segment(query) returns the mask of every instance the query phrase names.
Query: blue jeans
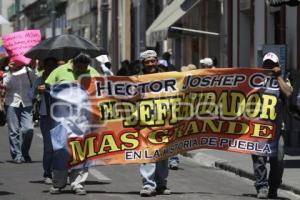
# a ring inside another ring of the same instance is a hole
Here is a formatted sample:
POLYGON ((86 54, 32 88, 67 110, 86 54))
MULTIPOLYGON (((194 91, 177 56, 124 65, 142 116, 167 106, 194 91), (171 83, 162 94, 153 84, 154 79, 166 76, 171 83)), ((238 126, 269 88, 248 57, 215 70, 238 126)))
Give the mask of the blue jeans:
POLYGON ((44 177, 47 177, 51 178, 52 176, 52 171, 53 153, 53 148, 51 138, 50 131, 53 127, 53 121, 51 117, 47 115, 40 115, 40 127, 43 138, 43 161, 44 177))
POLYGON ((151 189, 154 190, 157 188, 164 187, 162 186, 167 186, 167 179, 169 170, 168 167, 168 158, 167 160, 163 160, 156 163, 150 163, 142 164, 140 167, 140 172, 142 177, 143 187, 144 188, 146 187, 151 189))
POLYGON ((29 158, 29 152, 33 136, 33 127, 32 116, 33 118, 32 111, 32 106, 23 107, 21 103, 19 107, 5 106, 7 123, 8 127, 10 147, 10 151, 12 159, 17 160, 29 158))
POLYGON ((266 166, 268 158, 268 157, 264 156, 252 155, 253 166, 254 170, 254 175, 256 179, 255 183, 254 185, 257 191, 262 188, 269 188, 277 190, 280 186, 282 179, 284 168, 284 143, 283 138, 281 135, 278 144, 278 151, 277 155, 273 157, 269 157, 270 167, 269 178, 267 178, 268 173, 267 170, 266 166))

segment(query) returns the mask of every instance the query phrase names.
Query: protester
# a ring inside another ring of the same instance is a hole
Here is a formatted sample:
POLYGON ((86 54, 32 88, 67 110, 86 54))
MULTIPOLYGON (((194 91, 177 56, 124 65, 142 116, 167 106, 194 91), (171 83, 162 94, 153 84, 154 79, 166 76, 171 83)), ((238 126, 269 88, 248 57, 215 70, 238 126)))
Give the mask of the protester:
POLYGON ((14 163, 19 164, 23 162, 30 163, 32 162, 29 152, 33 136, 32 105, 32 101, 28 94, 31 88, 33 83, 36 79, 36 75, 35 74, 30 67, 29 67, 10 61, 9 66, 8 64, 9 70, 5 75, 3 82, 5 89, 5 106, 6 116, 8 128, 10 147, 10 152, 14 163))
POLYGON ((51 72, 58 66, 58 61, 54 58, 48 58, 39 64, 42 64, 41 69, 43 71, 41 76, 34 82, 32 90, 33 90, 32 98, 34 99, 39 96, 40 101, 39 108, 40 124, 40 128, 43 138, 43 165, 44 173, 43 175, 45 184, 52 184, 52 169, 53 153, 53 149, 51 141, 50 131, 54 126, 54 124, 50 114, 50 101, 49 94, 44 92, 45 88, 45 81, 51 72))
POLYGON ((214 57, 211 58, 207 57, 205 58, 200 60, 200 67, 203 68, 215 68, 217 64, 217 59, 214 57))
POLYGON ((272 76, 277 79, 278 83, 279 90, 277 90, 266 88, 264 92, 272 94, 277 96, 278 100, 276 111, 277 112, 276 127, 276 137, 278 145, 277 154, 269 158, 270 166, 269 179, 267 179, 267 170, 266 165, 268 157, 264 156, 256 155, 252 155, 253 166, 254 170, 255 179, 255 187, 257 191, 257 198, 262 199, 272 198, 271 199, 277 198, 277 191, 282 181, 284 165, 283 156, 284 158, 284 142, 281 133, 283 126, 283 117, 282 119, 283 110, 282 109, 284 100, 283 95, 288 98, 292 95, 292 89, 281 76, 281 70, 279 64, 279 60, 276 54, 272 52, 268 52, 263 58, 263 68, 272 70, 272 76))
MULTIPOLYGON (((52 86, 59 83, 71 83, 79 79, 81 75, 90 76, 98 76, 99 74, 96 70, 89 65, 91 60, 89 56, 85 54, 81 53, 66 64, 60 66, 53 71, 51 73, 45 82, 48 85, 52 86)), ((61 192, 61 189, 65 187, 67 182, 68 172, 67 164, 64 165, 60 163, 66 163, 68 160, 67 152, 62 149, 54 149, 53 168, 53 187, 50 188, 50 194, 56 194, 61 192)), ((72 167, 70 174, 70 182, 71 188, 76 194, 81 195, 85 195, 86 191, 84 188, 84 184, 88 176, 88 169, 84 164, 78 168, 74 169, 72 167)), ((54 147, 52 135, 56 135, 70 134, 67 130, 71 130, 65 128, 61 120, 51 132, 51 140, 54 147)), ((66 96, 66 102, 76 99, 76 95, 71 98, 66 96)), ((70 115, 67 121, 73 117, 70 115)), ((78 118, 78 115, 74 116, 78 118)), ((80 96, 77 97, 80 99, 80 96)), ((66 113, 62 113, 63 115, 66 113)))
POLYGON ((109 53, 105 53, 97 57, 96 58, 97 61, 100 62, 101 66, 100 69, 104 76, 110 76, 114 75, 112 71, 111 70, 111 63, 110 59, 111 60, 108 54, 109 53))
POLYGON ((189 64, 186 66, 182 66, 181 69, 182 72, 194 70, 198 69, 197 68, 194 64, 189 64))
MULTIPOLYGON (((155 163, 151 163, 143 164, 140 167, 140 172, 142 177, 143 187, 141 191, 140 192, 140 196, 145 197, 153 196, 154 195, 158 194, 169 195, 171 194, 171 190, 167 188, 168 166, 168 158, 167 160, 163 160, 155 163)), ((146 74, 159 73, 157 53, 155 51, 151 50, 146 50, 148 51, 145 51, 140 54, 140 58, 143 65, 143 73, 146 74)))
POLYGON ((165 71, 177 71, 175 67, 171 62, 171 58, 172 54, 168 51, 166 52, 164 52, 162 56, 162 59, 159 60, 159 64, 163 65, 165 68, 164 72, 165 71))
POLYGON ((130 74, 130 64, 129 60, 125 59, 127 60, 123 60, 121 63, 121 68, 118 70, 117 75, 120 76, 129 76, 130 74))

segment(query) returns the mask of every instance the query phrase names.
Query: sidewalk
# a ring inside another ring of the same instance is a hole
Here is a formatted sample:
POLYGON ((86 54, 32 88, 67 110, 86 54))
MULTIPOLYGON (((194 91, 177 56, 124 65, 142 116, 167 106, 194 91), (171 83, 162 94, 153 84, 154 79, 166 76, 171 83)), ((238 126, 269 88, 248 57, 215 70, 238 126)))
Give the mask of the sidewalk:
MULTIPOLYGON (((201 149, 202 150, 197 150, 186 153, 185 156, 191 157, 195 161, 200 163, 206 166, 212 166, 228 171, 232 172, 240 176, 248 178, 254 180, 252 162, 250 155, 230 152, 220 151, 215 150, 201 149)), ((285 160, 285 167, 283 177, 283 181, 280 189, 290 190, 297 194, 300 194, 300 150, 287 149, 284 160, 285 160)))

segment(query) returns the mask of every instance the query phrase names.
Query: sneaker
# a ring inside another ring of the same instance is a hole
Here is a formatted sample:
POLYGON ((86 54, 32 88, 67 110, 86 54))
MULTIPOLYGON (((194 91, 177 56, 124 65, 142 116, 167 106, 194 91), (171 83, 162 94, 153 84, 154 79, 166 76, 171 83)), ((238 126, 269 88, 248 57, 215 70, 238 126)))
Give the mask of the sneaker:
POLYGON ((267 199, 268 197, 268 189, 266 188, 262 188, 258 190, 257 194, 257 198, 260 199, 267 199))
POLYGON ((78 188, 74 189, 75 194, 80 195, 86 195, 87 193, 85 189, 83 188, 78 188))
POLYGON ((269 188, 268 197, 270 199, 277 199, 278 195, 277 194, 277 189, 271 188, 269 188))
POLYGON ((155 196, 155 190, 152 189, 148 187, 144 187, 140 192, 140 196, 142 197, 146 197, 155 196))
POLYGON ((51 185, 53 183, 51 178, 49 177, 45 177, 44 179, 44 183, 47 185, 51 185))
POLYGON ((174 163, 169 164, 169 169, 174 170, 178 170, 179 166, 178 163, 174 162, 174 163))
POLYGON ((21 159, 16 159, 12 160, 12 163, 17 164, 22 164, 23 162, 23 160, 21 159))
POLYGON ((49 192, 51 193, 49 194, 60 194, 61 193, 61 189, 60 188, 52 187, 54 186, 51 187, 49 192))
POLYGON ((171 190, 165 186, 161 187, 160 187, 156 189, 156 193, 162 195, 170 195, 171 194, 171 190))

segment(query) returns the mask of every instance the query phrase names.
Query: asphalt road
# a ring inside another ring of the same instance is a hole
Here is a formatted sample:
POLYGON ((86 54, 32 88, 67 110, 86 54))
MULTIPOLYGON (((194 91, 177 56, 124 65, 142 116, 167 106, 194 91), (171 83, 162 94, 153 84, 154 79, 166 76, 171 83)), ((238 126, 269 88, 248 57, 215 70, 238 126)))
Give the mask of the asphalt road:
MULTIPOLYGON (((66 187, 62 194, 54 195, 50 195, 49 190, 50 186, 43 183, 42 156, 42 139, 38 129, 35 130, 35 136, 32 144, 31 155, 34 162, 29 164, 15 164, 10 162, 8 139, 6 127, 0 127, 0 199, 3 200, 62 200, 75 200, 79 199, 96 200, 122 200, 143 199, 139 195, 139 191, 141 187, 141 179, 139 173, 139 165, 123 165, 101 166, 94 167, 90 171, 90 175, 86 184, 86 189, 88 193, 86 196, 78 196, 72 193, 69 186, 66 187)), ((256 199, 255 192, 252 181, 218 169, 201 165, 189 158, 181 157, 180 169, 176 171, 170 171, 168 182, 168 186, 172 191, 172 195, 166 196, 158 195, 160 196, 149 197, 149 199, 165 199, 180 200, 185 199, 194 200, 249 200, 256 199)), ((280 199, 293 200, 300 199, 299 197, 290 192, 284 191, 279 192, 280 199)))

